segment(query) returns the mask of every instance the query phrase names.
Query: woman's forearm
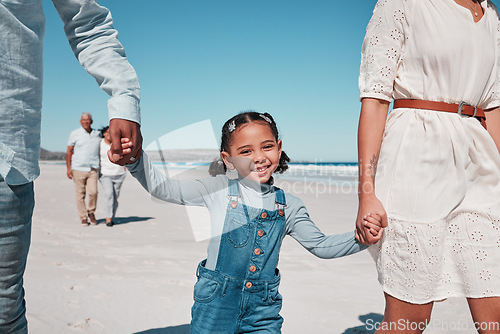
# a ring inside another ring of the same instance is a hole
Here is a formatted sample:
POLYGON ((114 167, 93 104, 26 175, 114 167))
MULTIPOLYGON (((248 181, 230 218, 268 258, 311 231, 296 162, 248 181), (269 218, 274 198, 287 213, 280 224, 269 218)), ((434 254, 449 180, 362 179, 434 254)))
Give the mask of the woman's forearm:
POLYGON ((389 102, 381 100, 369 98, 364 98, 362 102, 361 112, 358 130, 358 154, 359 176, 359 183, 358 192, 360 199, 366 196, 370 196, 374 195, 375 185, 375 176, 377 169, 379 154, 383 136, 388 109, 389 102))
POLYGON ((494 141, 498 150, 499 150, 500 153, 500 108, 495 108, 486 112, 486 121, 487 129, 494 141))

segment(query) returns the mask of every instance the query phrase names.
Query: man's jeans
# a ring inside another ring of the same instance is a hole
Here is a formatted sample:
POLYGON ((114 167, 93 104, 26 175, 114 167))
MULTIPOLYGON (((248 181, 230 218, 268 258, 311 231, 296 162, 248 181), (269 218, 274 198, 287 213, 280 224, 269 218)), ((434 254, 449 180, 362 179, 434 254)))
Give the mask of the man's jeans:
POLYGON ((34 205, 34 195, 33 182, 24 185, 10 186, 0 176, 0 333, 18 334, 19 333, 27 333, 27 323, 25 315, 26 310, 24 298, 23 279, 30 242, 31 234, 31 222, 34 205))

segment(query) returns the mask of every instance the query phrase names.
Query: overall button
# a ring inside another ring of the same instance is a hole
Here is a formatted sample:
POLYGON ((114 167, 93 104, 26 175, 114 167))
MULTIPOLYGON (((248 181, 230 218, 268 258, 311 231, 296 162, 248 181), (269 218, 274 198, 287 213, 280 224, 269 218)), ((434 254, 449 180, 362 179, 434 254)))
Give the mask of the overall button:
POLYGON ((256 255, 260 255, 261 254, 261 250, 258 248, 257 247, 254 251, 255 256, 256 255))
POLYGON ((262 230, 258 230, 257 233, 258 236, 261 237, 264 235, 264 231, 262 230))
POLYGON ((284 210, 283 209, 279 209, 278 212, 278 213, 280 216, 284 216, 284 210))
POLYGON ((253 285, 251 282, 248 282, 245 284, 246 288, 250 289, 253 285))
POLYGON ((249 269, 251 272, 255 272, 256 271, 256 267, 253 265, 249 267, 249 269))
POLYGON ((266 219, 268 215, 266 212, 262 212, 261 214, 261 218, 264 219, 266 219))

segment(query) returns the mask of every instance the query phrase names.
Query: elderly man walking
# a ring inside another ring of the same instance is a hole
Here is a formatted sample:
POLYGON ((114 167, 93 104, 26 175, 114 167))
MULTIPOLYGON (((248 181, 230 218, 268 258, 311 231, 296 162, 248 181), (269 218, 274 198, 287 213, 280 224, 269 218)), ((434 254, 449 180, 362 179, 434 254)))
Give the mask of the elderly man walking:
POLYGON ((68 179, 73 179, 75 187, 77 209, 82 226, 89 226, 88 218, 91 225, 97 225, 95 214, 98 190, 97 188, 99 169, 100 140, 101 142, 100 131, 91 128, 93 121, 90 113, 82 113, 80 121, 81 127, 72 131, 69 137, 66 157, 67 173, 68 179), (88 208, 86 205, 85 198, 88 193, 88 208))

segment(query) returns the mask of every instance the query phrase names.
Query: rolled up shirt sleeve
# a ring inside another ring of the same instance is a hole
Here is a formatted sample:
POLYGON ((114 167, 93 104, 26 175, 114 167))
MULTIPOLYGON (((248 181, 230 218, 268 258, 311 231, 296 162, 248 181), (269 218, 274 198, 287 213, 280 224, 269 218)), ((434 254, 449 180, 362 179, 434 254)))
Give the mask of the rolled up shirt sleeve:
POLYGON ((109 119, 117 118, 129 120, 140 124, 140 87, 136 72, 127 60, 124 49, 118 38, 118 32, 113 27, 113 19, 108 9, 99 5, 93 0, 52 0, 64 24, 64 29, 71 47, 77 59, 86 70, 90 74, 95 78, 98 84, 110 97, 108 104, 109 119))

